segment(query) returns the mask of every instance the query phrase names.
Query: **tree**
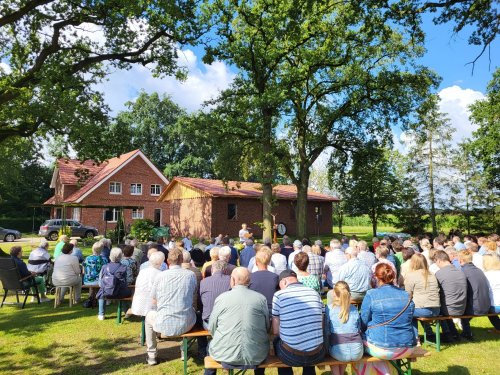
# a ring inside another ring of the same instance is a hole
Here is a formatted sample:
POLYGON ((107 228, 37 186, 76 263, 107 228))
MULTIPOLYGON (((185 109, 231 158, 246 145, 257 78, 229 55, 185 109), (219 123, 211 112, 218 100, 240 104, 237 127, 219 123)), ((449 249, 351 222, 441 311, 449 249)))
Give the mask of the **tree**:
POLYGON ((42 159, 41 151, 38 147, 38 143, 29 138, 24 139, 12 138, 3 143, 0 149, 0 163, 3 167, 0 170, 0 212, 2 216, 15 217, 30 217, 34 211, 29 205, 38 204, 46 200, 53 194, 49 186, 52 173, 52 169, 39 161, 42 159))
POLYGON ((497 68, 493 75, 492 79, 487 86, 486 98, 473 103, 469 108, 471 112, 470 121, 480 127, 473 133, 473 141, 472 146, 477 158, 481 163, 490 189, 500 190, 500 152, 499 148, 500 140, 500 68, 497 68))
POLYGON ((343 193, 344 205, 346 212, 355 216, 364 214, 368 214, 372 225, 373 236, 376 236, 377 230, 377 223, 385 214, 389 212, 391 207, 395 205, 399 185, 392 167, 389 162, 388 151, 373 142, 369 142, 352 154, 351 164, 346 175, 346 181, 343 193))
POLYGON ((395 227, 400 229, 404 232, 414 234, 421 234, 425 232, 426 228, 430 221, 429 215, 427 215, 423 198, 417 188, 418 184, 417 178, 412 172, 412 163, 408 156, 400 153, 399 151, 392 151, 390 154, 390 164, 393 166, 398 183, 398 189, 396 193, 396 201, 391 213, 394 218, 389 218, 389 220, 395 227))
MULTIPOLYGON (((244 1, 239 6, 224 8, 219 1, 218 32, 223 41, 216 47, 208 47, 209 55, 224 59, 238 67, 242 73, 228 92, 220 98, 232 100, 232 109, 226 113, 237 113, 242 124, 236 127, 254 129, 247 132, 256 141, 246 143, 251 147, 257 145, 253 153, 265 157, 259 161, 264 164, 262 176, 265 206, 272 191, 272 172, 278 167, 298 187, 297 210, 298 236, 306 235, 307 190, 309 185, 310 166, 327 147, 348 148, 354 139, 366 140, 364 135, 371 135, 388 129, 389 120, 404 120, 406 114, 436 78, 427 70, 412 66, 411 60, 422 52, 423 34, 413 19, 402 19, 398 13, 376 1, 366 3, 325 1, 305 1, 299 4, 293 1, 282 1, 273 5, 263 1, 244 1), (362 121, 379 115, 380 121, 362 121), (239 109, 234 103, 242 103, 239 109)), ((227 126, 227 133, 235 132, 234 128, 227 126)), ((266 205, 263 216, 271 210, 266 205)), ((219 123, 216 130, 221 131, 219 123)))
POLYGON ((177 44, 194 40, 198 35, 196 19, 196 0, 165 1, 161 0, 150 0, 139 2, 132 0, 115 1, 111 0, 81 1, 59 0, 4 0, 0 6, 0 54, 3 66, 0 70, 0 142, 15 136, 27 137, 35 133, 41 135, 65 134, 81 157, 98 152, 100 139, 94 140, 107 120, 107 108, 104 104, 101 93, 95 90, 95 84, 101 81, 113 69, 127 69, 136 64, 146 65, 154 63, 153 73, 160 75, 182 74, 175 63, 177 44))
POLYGON ((447 117, 439 111, 439 96, 432 93, 417 111, 418 120, 408 133, 412 141, 409 154, 413 164, 412 167, 417 183, 419 191, 430 206, 430 216, 433 234, 437 235, 438 230, 436 220, 436 203, 441 200, 441 196, 442 192, 445 187, 445 179, 442 173, 449 167, 449 155, 451 136, 453 130, 447 117))
POLYGON ((126 103, 128 110, 120 112, 114 120, 106 137, 113 146, 110 150, 115 156, 135 149, 140 148, 149 159, 169 178, 176 176, 205 177, 211 177, 213 173, 210 162, 213 152, 210 148, 198 134, 191 131, 189 124, 191 120, 184 110, 175 103, 166 95, 161 96, 156 93, 148 94, 142 91, 135 101, 126 103))

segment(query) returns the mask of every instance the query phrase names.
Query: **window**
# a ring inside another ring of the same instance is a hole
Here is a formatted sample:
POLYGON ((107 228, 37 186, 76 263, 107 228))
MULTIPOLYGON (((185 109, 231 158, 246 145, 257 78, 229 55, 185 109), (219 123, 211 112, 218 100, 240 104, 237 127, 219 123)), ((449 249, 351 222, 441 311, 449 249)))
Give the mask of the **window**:
POLYGON ((113 210, 105 210, 103 213, 103 220, 110 222, 117 222, 118 220, 118 216, 119 212, 120 211, 115 208, 111 209, 113 210), (109 216, 106 215, 107 211, 109 216))
POLYGON ((236 220, 237 218, 237 205, 232 203, 229 203, 228 206, 228 217, 227 215, 228 220, 236 220))
POLYGON ((144 215, 144 210, 142 209, 132 209, 132 219, 143 219, 144 215))
POLYGON ((142 184, 138 183, 133 183, 135 184, 131 184, 130 189, 131 196, 132 195, 142 195, 142 184))
POLYGON ((161 193, 161 185, 157 184, 153 184, 152 186, 151 184, 151 195, 156 196, 160 195, 161 193))
POLYGON ((109 193, 112 194, 122 194, 122 186, 121 182, 110 182, 109 187, 109 193))
POLYGON ((81 218, 81 209, 80 207, 77 207, 73 208, 73 218, 75 221, 79 221, 81 220, 80 216, 81 218))

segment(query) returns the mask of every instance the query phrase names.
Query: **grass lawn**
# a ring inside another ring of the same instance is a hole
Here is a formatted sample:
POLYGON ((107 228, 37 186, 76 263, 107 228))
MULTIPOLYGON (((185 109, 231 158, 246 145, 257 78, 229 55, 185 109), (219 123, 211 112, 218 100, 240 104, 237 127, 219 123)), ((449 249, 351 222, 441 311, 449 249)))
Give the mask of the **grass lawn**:
MULTIPOLYGON (((24 310, 11 305, 3 307, 0 314, 0 373, 21 374, 35 371, 39 374, 94 374, 98 373, 121 374, 125 373, 172 374, 182 374, 182 363, 179 349, 180 341, 167 340, 159 342, 159 365, 152 367, 145 364, 145 348, 139 345, 140 320, 125 321, 122 325, 115 325, 116 306, 112 305, 108 307, 106 321, 97 321, 97 309, 86 309, 76 305, 70 309, 66 303, 56 309, 49 303, 39 305, 28 303, 24 310)), ((473 343, 464 342, 453 345, 443 345, 440 354, 431 349, 431 357, 419 360, 414 365, 414 374, 451 374, 455 375, 476 374, 498 374, 498 365, 495 358, 500 348, 500 336, 486 332, 491 323, 485 318, 472 320, 473 333, 476 339, 473 343)), ((202 362, 191 358, 189 362, 189 374, 202 374, 202 362)), ((317 374, 328 374, 329 372, 317 370, 317 374)), ((269 369, 268 374, 278 374, 269 369)), ((16 298, 10 297, 7 299, 13 302, 16 298)), ((196 350, 190 352, 193 356, 196 350)))
MULTIPOLYGON (((159 365, 152 367, 145 364, 145 347, 140 347, 139 340, 141 323, 139 319, 128 320, 119 326, 115 324, 116 312, 116 305, 108 306, 105 321, 97 321, 97 309, 87 309, 79 305, 69 308, 66 301, 61 307, 54 309, 52 303, 37 304, 28 302, 24 311, 14 305, 5 305, 0 311, 0 373, 21 374, 32 372, 39 374, 123 374, 127 373, 146 374, 183 374, 183 365, 180 359, 179 340, 166 340, 159 343, 159 365)), ((472 319, 472 328, 475 341, 443 346, 439 354, 430 347, 431 357, 419 360, 414 365, 414 374, 458 375, 479 374, 493 375, 499 373, 496 357, 500 349, 500 336, 486 332, 491 327, 487 318, 472 319)), ((355 234, 361 239, 371 240, 371 227, 344 227, 344 233, 355 234)), ((189 363, 189 374, 201 374, 203 370, 203 362, 190 358, 189 363)), ((25 260, 37 243, 23 245, 25 260)), ((1 243, 0 246, 6 253, 14 243, 1 243)), ((81 249, 86 256, 92 251, 86 247, 81 249)), ((267 370, 268 375, 277 375, 277 370, 267 370)), ((320 237, 325 243, 330 240, 331 236, 320 237)), ((329 371, 317 370, 317 374, 329 374, 329 371)), ((394 228, 384 227, 379 231, 390 231, 394 228)), ((15 297, 9 296, 7 302, 15 302, 15 297)), ((52 254, 55 243, 51 243, 50 250, 52 254)), ((194 355, 196 351, 194 347, 190 353, 194 355)), ((297 369, 294 374, 300 374, 301 370, 297 369)))

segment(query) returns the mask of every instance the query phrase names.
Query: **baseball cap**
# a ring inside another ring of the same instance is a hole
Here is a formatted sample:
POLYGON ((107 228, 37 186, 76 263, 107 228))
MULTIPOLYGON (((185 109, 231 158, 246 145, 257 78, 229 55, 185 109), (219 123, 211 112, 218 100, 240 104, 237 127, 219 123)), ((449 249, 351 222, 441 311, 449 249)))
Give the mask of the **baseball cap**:
POLYGON ((292 270, 285 270, 281 272, 279 276, 279 282, 283 279, 289 277, 297 277, 297 274, 292 270))

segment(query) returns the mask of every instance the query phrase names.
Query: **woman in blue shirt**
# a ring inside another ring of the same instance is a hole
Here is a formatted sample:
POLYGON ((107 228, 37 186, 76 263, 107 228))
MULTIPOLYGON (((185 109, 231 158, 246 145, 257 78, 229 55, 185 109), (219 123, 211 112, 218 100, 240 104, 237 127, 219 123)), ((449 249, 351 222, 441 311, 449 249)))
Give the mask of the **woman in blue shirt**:
MULTIPOLYGON (((416 345, 416 340, 412 324, 413 315, 415 306, 409 293, 393 285, 396 275, 392 267, 385 263, 381 263, 376 266, 374 275, 376 279, 378 288, 367 291, 361 307, 361 328, 365 346, 365 351, 372 356, 383 359, 390 360, 405 358, 411 355, 416 345)), ((359 370, 373 371, 370 367, 375 367, 383 373, 390 374, 396 370, 386 361, 376 363, 359 364, 359 370)))
MULTIPOLYGON (((360 333, 360 319, 358 311, 356 307, 350 304, 351 296, 349 286, 345 281, 340 281, 335 284, 333 291, 334 296, 332 305, 326 305, 326 334, 329 341, 329 353, 334 359, 345 362, 357 361, 363 357, 363 344, 360 333)), ((343 375, 347 365, 336 365, 331 367, 332 375, 343 375)))

